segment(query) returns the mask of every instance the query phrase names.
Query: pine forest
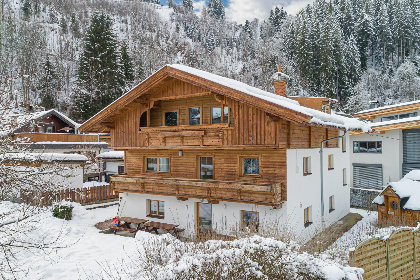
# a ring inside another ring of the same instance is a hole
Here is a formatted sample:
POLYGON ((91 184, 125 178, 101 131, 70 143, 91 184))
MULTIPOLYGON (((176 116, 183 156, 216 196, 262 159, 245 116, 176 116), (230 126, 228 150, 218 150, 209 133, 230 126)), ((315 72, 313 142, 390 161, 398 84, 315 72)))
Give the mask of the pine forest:
POLYGON ((199 13, 194 10, 192 0, 185 0, 179 4, 169 0, 169 6, 160 6, 159 1, 111 0, 0 0, 0 91, 2 101, 13 107, 36 106, 47 109, 56 108, 70 115, 79 121, 85 121, 117 98, 166 64, 179 63, 238 80, 273 93, 273 76, 279 63, 282 67, 282 71, 292 78, 288 82, 288 95, 311 96, 325 96, 338 99, 344 112, 351 113, 368 108, 370 101, 377 101, 383 105, 419 99, 420 87, 420 0, 318 0, 302 9, 297 15, 290 15, 281 7, 274 8, 267 19, 250 19, 240 24, 231 21, 226 17, 225 8, 221 0, 209 0, 206 7, 199 13))

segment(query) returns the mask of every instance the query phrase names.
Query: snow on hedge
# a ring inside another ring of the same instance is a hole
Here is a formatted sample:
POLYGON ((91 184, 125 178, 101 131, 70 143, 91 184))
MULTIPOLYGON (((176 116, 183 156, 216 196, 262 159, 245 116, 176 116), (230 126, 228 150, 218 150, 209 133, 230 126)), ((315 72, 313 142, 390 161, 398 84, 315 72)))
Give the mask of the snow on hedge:
POLYGON ((137 267, 128 275, 130 279, 142 278, 149 279, 146 275, 155 275, 157 279, 165 280, 186 279, 230 279, 341 279, 360 279, 362 269, 344 267, 330 260, 317 258, 307 253, 299 253, 297 245, 284 243, 275 239, 253 236, 232 241, 211 240, 204 243, 183 242, 170 235, 155 236, 144 232, 139 232, 136 237, 140 242, 140 247, 137 267))

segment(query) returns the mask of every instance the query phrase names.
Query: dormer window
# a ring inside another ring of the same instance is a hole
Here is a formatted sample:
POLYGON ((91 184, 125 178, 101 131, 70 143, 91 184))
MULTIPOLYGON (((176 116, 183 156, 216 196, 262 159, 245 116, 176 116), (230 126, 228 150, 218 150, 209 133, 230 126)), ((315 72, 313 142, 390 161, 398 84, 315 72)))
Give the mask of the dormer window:
POLYGON ((177 126, 178 124, 178 112, 165 112, 165 126, 177 126))

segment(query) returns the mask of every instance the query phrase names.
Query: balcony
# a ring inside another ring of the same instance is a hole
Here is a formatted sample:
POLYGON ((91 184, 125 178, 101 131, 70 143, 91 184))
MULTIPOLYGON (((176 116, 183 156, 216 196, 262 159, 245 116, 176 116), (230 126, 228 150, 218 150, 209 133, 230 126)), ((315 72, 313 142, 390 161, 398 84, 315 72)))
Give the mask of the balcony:
POLYGON ((123 192, 142 193, 156 195, 174 196, 181 200, 186 200, 190 198, 206 199, 211 203, 217 203, 220 201, 226 201, 271 206, 275 208, 280 208, 285 199, 285 194, 282 190, 282 186, 281 182, 272 184, 243 182, 231 181, 207 180, 195 179, 173 178, 168 178, 141 176, 116 175, 111 178, 112 189, 118 192, 123 192))

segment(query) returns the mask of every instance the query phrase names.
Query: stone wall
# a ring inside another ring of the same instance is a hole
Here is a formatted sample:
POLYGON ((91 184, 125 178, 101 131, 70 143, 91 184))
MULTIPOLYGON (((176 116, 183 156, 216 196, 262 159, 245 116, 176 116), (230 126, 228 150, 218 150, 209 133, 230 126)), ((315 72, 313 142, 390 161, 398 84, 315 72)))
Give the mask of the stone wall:
POLYGON ((373 199, 380 194, 381 190, 366 189, 354 188, 350 187, 350 203, 351 207, 355 207, 362 208, 370 210, 375 210, 377 209, 375 204, 372 204, 373 199))

